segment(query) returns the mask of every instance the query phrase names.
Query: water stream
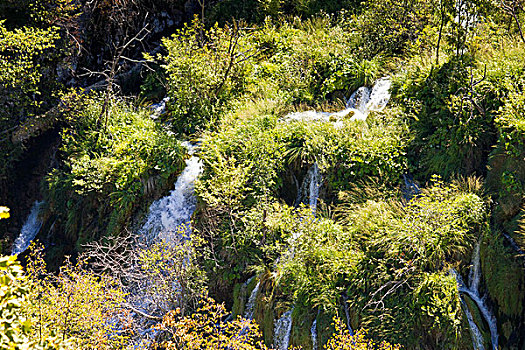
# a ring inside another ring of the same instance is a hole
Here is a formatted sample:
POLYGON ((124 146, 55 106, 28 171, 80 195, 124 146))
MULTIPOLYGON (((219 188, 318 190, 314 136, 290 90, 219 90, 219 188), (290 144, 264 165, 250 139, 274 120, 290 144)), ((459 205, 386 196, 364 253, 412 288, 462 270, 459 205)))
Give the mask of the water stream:
MULTIPOLYGON (((455 276, 458 286, 458 290, 459 292, 468 296, 475 302, 481 314, 485 320, 489 328, 491 336, 491 340, 492 350, 498 350, 498 338, 499 338, 496 319, 489 308, 486 303, 486 298, 480 296, 479 289, 479 284, 481 279, 480 256, 480 248, 481 240, 476 245, 473 254, 471 267, 469 273, 469 282, 468 287, 463 281, 460 275, 454 270, 450 270, 455 276)), ((479 349, 479 344, 484 343, 479 329, 474 322, 469 321, 474 348, 479 349)), ((467 319, 469 319, 469 315, 467 313, 467 319)))
POLYGON ((293 308, 283 314, 275 323, 274 328, 274 345, 276 350, 287 350, 289 345, 290 336, 292 327, 292 319, 291 314, 292 316, 293 308))
POLYGON ((252 291, 249 298, 245 308, 245 318, 248 319, 253 319, 255 308, 255 304, 257 296, 259 291, 260 285, 260 281, 258 281, 258 282, 252 291))
POLYGON ((42 201, 35 201, 25 222, 21 230, 20 234, 15 241, 12 248, 12 255, 19 254, 25 251, 29 246, 40 230, 42 226, 42 222, 39 216, 41 207, 45 203, 42 201))
MULTIPOLYGON (((168 196, 161 198, 151 204, 146 221, 138 233, 149 243, 162 240, 169 242, 176 238, 176 240, 185 239, 189 238, 190 230, 189 225, 191 217, 196 207, 196 199, 194 195, 194 187, 195 181, 202 171, 202 162, 198 157, 193 156, 186 161, 186 167, 176 181, 174 190, 172 190, 168 196)), ((191 155, 195 150, 195 146, 187 146, 191 155)))
POLYGON ((319 168, 317 163, 314 163, 309 169, 306 175, 299 191, 296 199, 295 206, 298 207, 301 203, 308 204, 311 209, 315 213, 319 196, 319 190, 321 186, 322 180, 322 176, 319 168))
MULTIPOLYGON (((365 120, 371 111, 380 111, 384 109, 389 101, 390 97, 391 80, 388 78, 383 78, 376 81, 373 88, 362 87, 355 91, 348 100, 346 104, 346 109, 336 113, 310 111, 290 113, 282 120, 287 121, 312 121, 335 122, 336 127, 342 126, 342 119, 346 117, 351 113, 353 114, 350 120, 365 120)), ((308 204, 314 214, 317 208, 320 187, 322 183, 322 176, 318 164, 314 163, 309 169, 298 192, 295 204, 297 208, 301 203, 308 204)), ((276 320, 274 326, 274 343, 278 350, 286 350, 288 346, 292 324, 291 315, 291 310, 283 315, 280 319, 276 320)), ((312 342, 314 345, 314 349, 317 349, 317 334, 316 323, 314 320, 311 330, 312 342)), ((344 304, 348 327, 351 334, 354 335, 350 325, 349 312, 347 303, 344 304)), ((298 238, 297 233, 292 236, 292 242, 298 238)))
MULTIPOLYGON (((167 244, 165 249, 190 239, 191 231, 190 222, 197 203, 194 191, 195 182, 202 171, 202 162, 198 157, 193 156, 186 161, 186 166, 175 182, 174 189, 165 197, 159 199, 151 204, 145 223, 137 232, 142 247, 137 249, 143 249, 157 243, 167 244)), ((159 295, 155 281, 145 278, 133 283, 130 287, 127 302, 138 312, 137 317, 142 313, 149 315, 160 315, 170 308, 168 300, 179 293, 180 287, 177 281, 172 283, 172 296, 159 295)), ((150 320, 146 318, 142 321, 141 332, 143 340, 137 346, 148 346, 149 340, 144 339, 145 335, 153 339, 157 331, 149 327, 150 320)), ((194 154, 197 146, 185 144, 190 155, 194 154)), ((139 265, 134 269, 142 269, 139 265)), ((172 277, 165 276, 168 280, 172 277)))
POLYGON ((317 324, 317 320, 316 318, 313 322, 311 329, 312 348, 312 350, 318 350, 318 343, 317 324))
POLYGON ((392 81, 388 78, 382 78, 376 81, 372 89, 366 87, 362 87, 355 91, 347 101, 345 109, 335 113, 311 111, 295 112, 289 114, 282 119, 285 121, 315 121, 334 122, 336 127, 342 126, 342 119, 352 114, 350 120, 365 120, 371 111, 381 111, 385 108, 391 97, 390 90, 392 81))

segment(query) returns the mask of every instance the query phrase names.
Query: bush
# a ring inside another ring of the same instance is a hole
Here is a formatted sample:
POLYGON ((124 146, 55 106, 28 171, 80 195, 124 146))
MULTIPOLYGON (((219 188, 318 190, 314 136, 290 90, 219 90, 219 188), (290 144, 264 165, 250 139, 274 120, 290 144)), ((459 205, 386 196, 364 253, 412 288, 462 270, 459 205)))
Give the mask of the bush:
POLYGON ((165 62, 164 67, 167 73, 168 95, 171 99, 168 108, 170 112, 170 120, 175 130, 187 133, 194 133, 208 126, 213 125, 228 108, 234 98, 238 98, 243 93, 249 65, 249 58, 253 53, 253 48, 248 46, 247 39, 248 32, 241 28, 242 24, 237 23, 220 29, 217 25, 207 30, 195 19, 192 24, 181 29, 170 39, 163 39, 163 44, 168 52, 167 56, 160 58, 165 62))
POLYGON ((279 227, 289 232, 286 236, 293 237, 289 251, 284 252, 278 263, 276 287, 283 291, 297 305, 303 305, 308 309, 319 309, 326 312, 336 312, 342 296, 346 294, 352 320, 358 320, 360 326, 368 329, 372 338, 378 340, 387 339, 409 347, 419 344, 422 338, 429 344, 444 344, 451 349, 462 340, 462 312, 455 277, 448 274, 448 267, 469 260, 469 253, 474 241, 486 226, 486 209, 481 198, 474 194, 463 192, 453 185, 448 186, 438 181, 406 205, 392 199, 384 203, 371 201, 345 208, 337 216, 343 225, 324 218, 314 218, 308 210, 292 214, 292 219, 282 220, 279 227))
POLYGON ((183 167, 184 151, 178 142, 150 118, 147 111, 134 109, 130 104, 118 99, 111 99, 104 112, 104 98, 93 96, 88 98, 77 100, 71 104, 75 109, 66 112, 70 119, 68 125, 61 131, 62 143, 61 148, 63 163, 47 176, 45 193, 52 213, 58 216, 66 232, 74 241, 80 237, 80 243, 95 238, 102 233, 119 233, 139 207, 171 184, 174 177, 183 167))

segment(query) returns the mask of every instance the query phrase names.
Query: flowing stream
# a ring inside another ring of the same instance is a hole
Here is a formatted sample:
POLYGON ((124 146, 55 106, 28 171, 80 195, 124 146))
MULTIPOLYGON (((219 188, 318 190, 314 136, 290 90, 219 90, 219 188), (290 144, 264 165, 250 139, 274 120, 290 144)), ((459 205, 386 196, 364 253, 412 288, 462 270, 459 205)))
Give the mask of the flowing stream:
POLYGON ((308 204, 311 209, 315 213, 319 196, 319 191, 322 181, 322 176, 319 168, 317 163, 314 163, 309 169, 302 184, 300 189, 294 206, 298 207, 302 203, 308 204))
POLYGON ((316 318, 313 322, 311 329, 312 348, 312 350, 318 350, 318 343, 317 324, 317 320, 316 318))
MULTIPOLYGON (((480 312, 487 323, 490 331, 492 350, 498 350, 498 338, 499 338, 496 319, 487 305, 485 298, 480 296, 479 291, 479 284, 481 279, 480 256, 480 248, 481 240, 476 245, 473 254, 471 267, 469 273, 469 283, 467 287, 461 277, 455 270, 451 271, 455 276, 458 286, 458 290, 460 293, 468 295, 476 304, 480 312)), ((475 349, 483 349, 483 340, 479 329, 474 322, 466 304, 462 301, 466 310, 465 312, 468 319, 473 340, 473 345, 475 349)))
MULTIPOLYGON (((336 127, 342 126, 342 119, 352 114, 351 120, 365 120, 371 111, 382 111, 386 106, 390 98, 391 79, 387 78, 382 78, 376 81, 373 88, 362 87, 355 91, 348 100, 346 104, 346 109, 336 113, 310 111, 290 113, 283 120, 288 122, 291 121, 314 121, 335 122, 336 127)), ((322 176, 318 164, 314 163, 309 169, 299 190, 297 198, 295 202, 296 207, 302 203, 308 204, 315 215, 319 196, 319 191, 322 181, 322 176)), ((286 350, 288 347, 292 325, 292 321, 291 317, 292 311, 288 311, 279 319, 275 321, 274 328, 274 344, 278 350, 286 350)), ((315 350, 318 348, 317 339, 317 325, 315 320, 311 330, 312 342, 315 350)), ((348 307, 345 301, 345 312, 347 316, 349 331, 353 334, 350 324, 348 307)), ((299 236, 293 235, 291 240, 296 240, 299 236)), ((247 311, 249 306, 250 300, 247 305, 247 311)))
MULTIPOLYGON (((255 304, 257 296, 259 291, 260 285, 260 281, 258 281, 258 282, 252 291, 246 305, 245 312, 245 318, 248 319, 253 319, 255 308, 255 304)), ((251 280, 252 279, 248 280, 251 281, 251 280)))
MULTIPOLYGON (((152 203, 145 223, 139 231, 139 235, 143 237, 149 243, 162 240, 170 243, 175 237, 177 240, 189 238, 190 230, 189 225, 191 217, 196 207, 196 199, 194 195, 194 187, 195 181, 202 171, 202 162, 198 157, 193 156, 186 161, 186 167, 176 181, 174 190, 171 191, 169 195, 158 200, 152 203)), ((188 145, 189 153, 192 154, 196 151, 196 146, 188 145)))
POLYGON ((283 314, 275 323, 274 330, 274 345, 277 350, 287 350, 289 345, 290 336, 292 327, 292 319, 291 314, 292 316, 293 308, 283 314))
MULTIPOLYGON (((168 196, 159 199, 151 204, 145 223, 138 231, 139 241, 147 247, 157 243, 165 243, 167 247, 179 244, 190 238, 191 230, 190 225, 191 217, 196 207, 196 198, 194 194, 194 186, 196 180, 202 171, 202 163, 199 158, 193 155, 196 149, 195 145, 185 144, 191 157, 186 162, 186 166, 175 182, 174 188, 168 196)), ((169 308, 166 298, 158 294, 156 285, 154 281, 145 278, 132 285, 128 298, 128 302, 138 314, 154 315, 163 310, 169 308)), ((149 334, 153 338, 156 332, 149 327, 146 319, 144 327, 141 331, 143 335, 149 334)), ((177 295, 180 287, 177 282, 173 282, 172 293, 177 295)), ((144 340, 136 346, 147 346, 150 341, 144 340)))
POLYGON ((42 201, 35 201, 25 222, 21 230, 20 234, 15 241, 12 248, 12 255, 20 254, 26 250, 39 232, 42 226, 42 222, 39 216, 41 207, 45 203, 42 201))
POLYGON ((389 91, 391 87, 391 80, 388 78, 382 78, 376 81, 372 89, 366 87, 362 87, 355 91, 347 101, 345 109, 335 113, 311 111, 297 112, 291 113, 284 117, 283 121, 316 121, 335 122, 336 127, 342 126, 342 119, 352 114, 350 120, 365 120, 371 111, 382 111, 386 106, 390 99, 391 95, 389 91))

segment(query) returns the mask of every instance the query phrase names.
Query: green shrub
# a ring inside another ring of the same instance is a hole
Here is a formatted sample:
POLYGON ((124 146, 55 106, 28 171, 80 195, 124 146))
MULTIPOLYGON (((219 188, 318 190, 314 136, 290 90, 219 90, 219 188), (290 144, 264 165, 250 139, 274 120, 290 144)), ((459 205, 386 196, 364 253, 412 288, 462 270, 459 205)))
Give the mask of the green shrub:
POLYGON ((163 39, 163 44, 168 52, 166 56, 160 58, 165 62, 164 67, 167 75, 168 95, 171 99, 168 108, 170 112, 170 120, 175 130, 180 132, 191 133, 201 130, 219 119, 222 114, 227 111, 233 99, 238 97, 243 93, 249 68, 249 59, 253 54, 254 47, 248 46, 247 37, 248 33, 239 23, 219 29, 218 24, 207 30, 196 18, 191 25, 187 25, 175 33, 171 39, 163 39))
POLYGON ((61 148, 63 163, 46 177, 46 194, 51 211, 60 218, 68 235, 74 239, 81 238, 82 242, 93 238, 102 233, 118 233, 127 223, 136 209, 167 187, 183 166, 184 151, 178 142, 150 118, 147 110, 137 110, 128 103, 117 99, 110 100, 107 109, 107 120, 103 113, 104 99, 96 96, 74 102, 78 106, 69 112, 70 119, 68 125, 61 131, 62 143, 61 148))

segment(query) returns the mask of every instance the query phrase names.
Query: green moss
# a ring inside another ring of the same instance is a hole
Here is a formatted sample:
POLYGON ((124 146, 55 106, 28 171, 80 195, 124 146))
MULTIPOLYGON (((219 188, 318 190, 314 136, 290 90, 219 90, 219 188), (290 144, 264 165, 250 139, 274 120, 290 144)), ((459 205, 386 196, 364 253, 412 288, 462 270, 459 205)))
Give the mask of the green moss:
POLYGON ((481 252, 482 269, 486 286, 490 297, 496 305, 498 320, 503 316, 516 320, 523 312, 523 301, 525 297, 523 269, 521 262, 517 259, 511 249, 505 246, 502 236, 491 235, 487 235, 484 240, 481 252))
POLYGON ((472 316, 475 323, 483 336, 483 340, 484 348, 487 349, 491 348, 490 343, 491 345, 491 336, 490 331, 479 309, 474 301, 467 296, 465 296, 464 299, 467 306, 472 316))
POLYGON ((312 348, 311 330, 312 324, 316 317, 316 312, 310 308, 300 305, 296 305, 292 314, 292 327, 290 339, 290 345, 300 347, 303 349, 308 349, 312 348))
POLYGON ((338 315, 333 312, 320 312, 316 319, 317 319, 318 341, 319 350, 326 344, 336 329, 333 326, 334 318, 338 315))

